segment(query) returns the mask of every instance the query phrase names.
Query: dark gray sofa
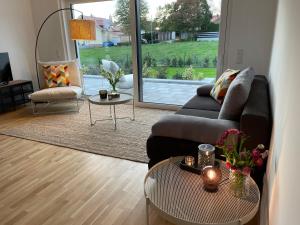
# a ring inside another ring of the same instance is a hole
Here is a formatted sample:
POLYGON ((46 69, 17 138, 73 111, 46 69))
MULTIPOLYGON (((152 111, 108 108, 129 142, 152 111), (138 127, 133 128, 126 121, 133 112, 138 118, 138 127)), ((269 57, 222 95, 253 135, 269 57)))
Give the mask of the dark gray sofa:
MULTIPOLYGON (((256 75, 253 80, 248 98, 239 120, 234 121, 230 120, 219 120, 218 116, 221 109, 221 105, 208 95, 212 87, 208 85, 199 89, 198 93, 177 112, 173 115, 168 116, 162 119, 153 125, 151 134, 147 141, 147 152, 149 159, 149 168, 159 162, 172 156, 187 155, 197 155, 198 145, 203 142, 200 140, 205 140, 205 143, 216 144, 216 142, 224 131, 230 128, 237 128, 244 132, 250 137, 246 144, 248 148, 253 148, 262 143, 268 148, 269 146, 272 124, 269 93, 268 82, 264 75, 256 75), (205 128, 209 125, 209 132, 205 132, 205 128)), ((221 158, 218 151, 216 157, 221 158)))

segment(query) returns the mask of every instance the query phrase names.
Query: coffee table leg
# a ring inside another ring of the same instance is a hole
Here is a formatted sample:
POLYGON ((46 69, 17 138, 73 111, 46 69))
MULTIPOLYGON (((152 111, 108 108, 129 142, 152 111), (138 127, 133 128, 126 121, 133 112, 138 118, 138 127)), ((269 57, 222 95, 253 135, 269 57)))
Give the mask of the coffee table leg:
POLYGON ((89 103, 88 106, 89 104, 89 109, 90 121, 90 125, 93 126, 92 117, 91 110, 90 101, 89 103))
POLYGON ((132 103, 132 108, 133 106, 132 111, 133 109, 132 114, 133 112, 132 117, 133 115, 132 121, 136 120, 135 119, 135 102, 133 98, 132 103))
POLYGON ((114 127, 115 131, 117 128, 117 121, 116 114, 115 105, 113 105, 113 115, 114 127))
POLYGON ((149 225, 150 223, 150 222, 149 219, 150 221, 149 214, 149 200, 150 199, 146 198, 146 224, 149 225))

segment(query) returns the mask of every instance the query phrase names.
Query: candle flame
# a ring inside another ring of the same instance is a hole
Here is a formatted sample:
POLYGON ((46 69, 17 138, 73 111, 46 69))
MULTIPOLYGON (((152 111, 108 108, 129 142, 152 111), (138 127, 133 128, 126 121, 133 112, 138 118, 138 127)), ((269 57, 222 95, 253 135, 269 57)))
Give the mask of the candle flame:
POLYGON ((214 180, 216 177, 216 172, 215 171, 211 169, 212 170, 207 171, 207 176, 210 180, 214 180))

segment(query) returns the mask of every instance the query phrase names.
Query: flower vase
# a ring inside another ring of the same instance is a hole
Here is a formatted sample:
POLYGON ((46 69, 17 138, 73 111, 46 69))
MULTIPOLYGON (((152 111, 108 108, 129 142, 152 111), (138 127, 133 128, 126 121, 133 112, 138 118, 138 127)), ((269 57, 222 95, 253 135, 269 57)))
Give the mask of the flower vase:
POLYGON ((116 86, 116 84, 112 84, 111 82, 110 86, 111 84, 111 93, 117 93, 116 86))
POLYGON ((235 197, 240 198, 245 198, 249 196, 250 184, 250 175, 246 175, 239 171, 235 170, 230 170, 229 181, 230 179, 230 190, 235 197))

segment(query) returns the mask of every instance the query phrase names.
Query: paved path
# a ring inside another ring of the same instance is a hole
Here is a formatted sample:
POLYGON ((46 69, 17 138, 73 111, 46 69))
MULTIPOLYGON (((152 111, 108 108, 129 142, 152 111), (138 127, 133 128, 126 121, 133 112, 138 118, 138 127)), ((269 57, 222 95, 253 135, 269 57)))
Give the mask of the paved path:
MULTIPOLYGON (((176 83, 168 82, 165 80, 159 81, 158 79, 154 82, 150 80, 144 79, 143 86, 143 90, 144 94, 143 99, 144 102, 157 103, 165 104, 182 105, 188 101, 192 97, 196 94, 197 88, 201 85, 199 82, 195 83, 191 82, 192 83, 185 83, 176 81, 176 83)), ((109 89, 110 86, 107 80, 97 76, 93 77, 89 76, 84 78, 85 90, 85 95, 96 95, 100 89, 109 89)), ((211 80, 207 80, 202 83, 212 82, 211 80)))

